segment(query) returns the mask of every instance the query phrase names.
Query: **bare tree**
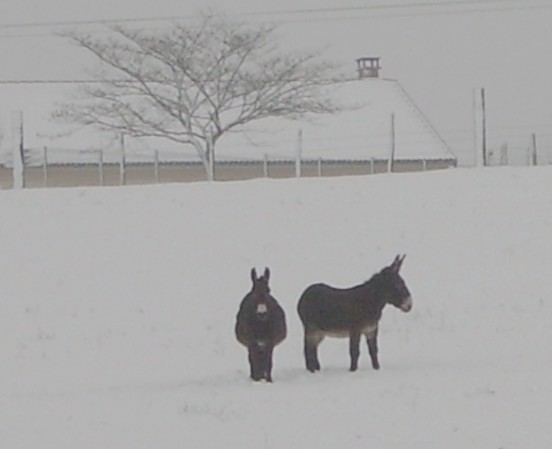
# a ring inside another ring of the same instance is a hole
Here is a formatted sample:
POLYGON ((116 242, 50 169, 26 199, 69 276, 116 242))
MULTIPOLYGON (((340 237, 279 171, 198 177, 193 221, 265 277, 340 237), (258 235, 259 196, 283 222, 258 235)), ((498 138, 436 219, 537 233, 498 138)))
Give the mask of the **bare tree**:
POLYGON ((331 83, 334 67, 331 63, 321 60, 319 51, 286 53, 279 50, 274 26, 259 25, 251 26, 233 22, 219 15, 204 14, 199 24, 190 25, 174 24, 170 29, 158 32, 142 30, 119 25, 111 27, 110 35, 94 36, 76 31, 63 33, 76 44, 89 51, 100 61, 101 70, 94 74, 97 83, 83 86, 83 100, 64 105, 56 116, 72 122, 97 126, 105 130, 117 131, 136 137, 161 137, 194 147, 202 161, 209 177, 209 151, 225 133, 235 130, 250 122, 269 117, 297 118, 312 113, 325 113, 337 111, 338 107, 324 95, 324 87, 331 83))

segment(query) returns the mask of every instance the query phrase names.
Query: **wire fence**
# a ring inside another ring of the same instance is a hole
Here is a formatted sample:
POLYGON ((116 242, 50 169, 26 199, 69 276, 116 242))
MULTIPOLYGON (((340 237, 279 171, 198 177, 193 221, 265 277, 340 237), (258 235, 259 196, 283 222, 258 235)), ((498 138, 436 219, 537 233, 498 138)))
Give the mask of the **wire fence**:
MULTIPOLYGON (((31 188, 83 186, 107 186, 151 184, 159 183, 204 181, 208 179, 206 168, 198 158, 186 157, 173 152, 151 151, 126 153, 93 149, 74 151, 44 148, 40 149, 24 149, 23 154, 23 187, 31 188)), ((398 172, 431 170, 447 168, 456 166, 456 159, 427 159, 397 160, 392 163, 387 159, 372 158, 363 160, 307 159, 278 158, 265 155, 258 159, 228 160, 214 161, 214 179, 218 181, 244 180, 259 178, 279 178, 366 175, 394 171, 398 172)), ((0 187, 5 189, 13 186, 14 181, 12 157, 7 157, 0 169, 0 187)))

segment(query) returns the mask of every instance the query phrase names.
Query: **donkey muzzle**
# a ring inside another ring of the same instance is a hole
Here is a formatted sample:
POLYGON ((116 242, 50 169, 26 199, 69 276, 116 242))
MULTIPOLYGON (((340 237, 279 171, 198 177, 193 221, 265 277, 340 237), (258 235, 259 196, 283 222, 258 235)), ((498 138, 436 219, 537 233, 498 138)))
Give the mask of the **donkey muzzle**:
POLYGON ((404 312, 408 312, 412 309, 413 305, 412 297, 410 296, 408 296, 402 303, 400 306, 400 309, 404 312))
POLYGON ((256 308, 255 309, 255 313, 259 320, 266 320, 268 316, 268 308, 266 304, 258 304, 256 308))

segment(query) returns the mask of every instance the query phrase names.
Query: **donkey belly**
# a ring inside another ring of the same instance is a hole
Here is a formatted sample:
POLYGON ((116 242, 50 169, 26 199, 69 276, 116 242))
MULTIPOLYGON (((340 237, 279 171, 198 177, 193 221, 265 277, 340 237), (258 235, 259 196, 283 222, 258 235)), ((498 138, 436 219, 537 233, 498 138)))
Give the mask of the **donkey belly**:
POLYGON ((328 331, 321 331, 321 334, 328 337, 337 338, 347 338, 351 335, 349 330, 330 330, 328 331))
POLYGON ((349 338, 352 332, 357 332, 362 335, 369 337, 373 336, 373 335, 377 329, 377 324, 367 324, 359 328, 355 326, 350 328, 340 329, 329 329, 325 330, 321 329, 314 332, 317 332, 323 336, 327 337, 338 338, 349 338))
POLYGON ((362 328, 360 333, 363 335, 364 335, 369 338, 373 336, 376 332, 378 327, 377 323, 373 324, 368 324, 366 325, 362 328))

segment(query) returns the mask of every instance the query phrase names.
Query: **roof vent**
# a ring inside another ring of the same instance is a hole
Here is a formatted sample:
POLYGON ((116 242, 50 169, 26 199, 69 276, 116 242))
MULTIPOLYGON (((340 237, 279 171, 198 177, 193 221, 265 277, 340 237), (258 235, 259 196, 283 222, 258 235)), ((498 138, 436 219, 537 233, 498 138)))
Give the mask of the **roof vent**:
POLYGON ((364 57, 356 59, 359 79, 370 78, 378 78, 380 69, 380 57, 364 57))

